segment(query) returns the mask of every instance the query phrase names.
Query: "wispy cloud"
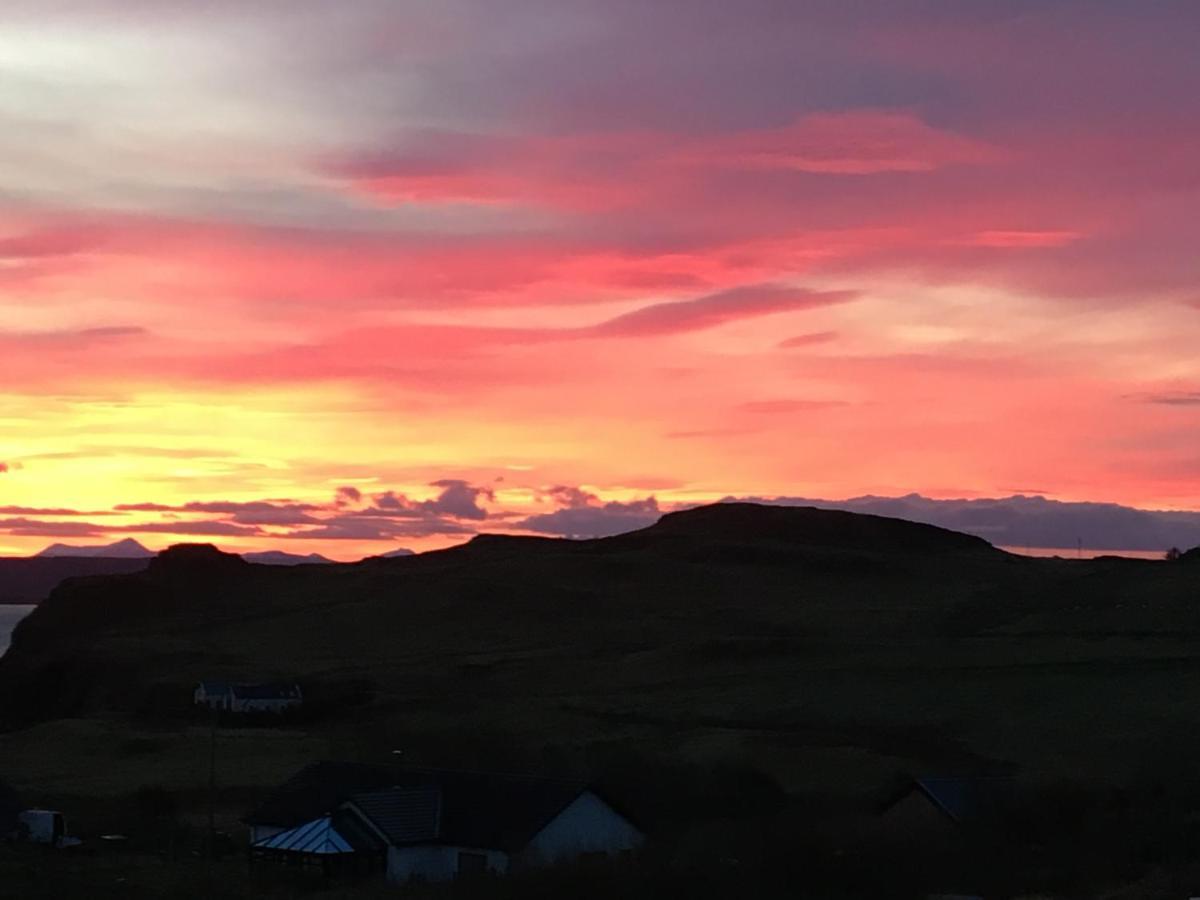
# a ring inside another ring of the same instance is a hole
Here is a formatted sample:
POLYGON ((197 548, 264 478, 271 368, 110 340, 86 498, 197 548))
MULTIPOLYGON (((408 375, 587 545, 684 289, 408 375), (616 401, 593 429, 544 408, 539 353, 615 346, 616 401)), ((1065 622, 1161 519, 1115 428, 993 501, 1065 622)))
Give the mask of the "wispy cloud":
POLYGON ((824 331, 798 335, 780 341, 776 346, 780 349, 792 349, 829 343, 837 339, 839 333, 832 331, 824 331))
POLYGON ((1131 399, 1150 404, 1169 406, 1200 406, 1200 391, 1168 391, 1164 392, 1146 392, 1127 395, 1131 399))
POLYGON ((603 502, 593 493, 572 486, 555 486, 545 492, 545 496, 557 504, 559 508, 547 513, 536 514, 514 522, 512 527, 537 533, 576 538, 603 537, 638 529, 657 521, 662 512, 654 496, 639 500, 603 502))
POLYGON ((777 285, 754 285, 742 287, 692 300, 654 304, 609 320, 585 331, 585 335, 622 337, 664 335, 714 327, 730 321, 778 313, 813 309, 849 302, 858 295, 850 291, 813 291, 777 285))
MULTIPOLYGON (((829 496, 1037 483, 1064 497, 1107 496, 1142 505, 1200 505, 1195 457, 1197 174, 1200 8, 1194 4, 999 3, 830 3, 522 0, 498 18, 485 0, 234 3, 7 0, 0 9, 0 184, 0 416, 3 504, 15 510, 76 510, 149 502, 93 524, 225 522, 248 544, 320 529, 354 553, 353 535, 400 528, 476 528, 555 511, 522 507, 489 479, 518 465, 536 485, 595 483, 604 502, 633 503, 628 486, 647 471, 670 481, 657 503, 777 488, 829 496)), ((10 519, 89 519, 8 513, 10 519)), ((7 549, 37 543, 8 533, 7 549)))
POLYGON ((0 515, 15 516, 58 517, 101 517, 115 515, 116 511, 100 510, 89 510, 85 511, 68 508, 52 507, 48 508, 42 507, 31 507, 15 505, 0 506, 0 515))
POLYGON ((782 399, 749 401, 740 404, 737 408, 741 411, 757 415, 788 415, 809 412, 847 405, 845 401, 810 399, 798 399, 780 398, 782 399))
POLYGON ((355 542, 389 542, 396 538, 473 535, 491 515, 483 503, 495 501, 494 489, 459 478, 440 478, 428 484, 438 492, 430 499, 413 499, 392 489, 369 494, 354 486, 340 486, 326 504, 275 499, 253 500, 205 500, 172 504, 152 502, 121 503, 108 510, 86 512, 63 508, 10 506, 0 508, 0 514, 13 517, 0 520, 0 532, 20 536, 93 536, 127 534, 210 537, 240 539, 254 538, 285 543, 293 540, 355 542), (55 521, 42 519, 81 518, 115 518, 119 521, 55 521))

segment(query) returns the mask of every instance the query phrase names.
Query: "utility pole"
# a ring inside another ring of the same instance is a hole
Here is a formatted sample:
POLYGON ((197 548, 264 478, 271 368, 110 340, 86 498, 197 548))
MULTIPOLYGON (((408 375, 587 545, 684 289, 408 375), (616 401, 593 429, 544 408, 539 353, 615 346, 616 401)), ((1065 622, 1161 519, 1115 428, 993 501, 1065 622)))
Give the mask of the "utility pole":
POLYGON ((216 756, 218 710, 213 706, 210 716, 209 767, 208 792, 208 832, 206 854, 206 870, 209 874, 210 882, 212 865, 215 855, 215 833, 216 756))

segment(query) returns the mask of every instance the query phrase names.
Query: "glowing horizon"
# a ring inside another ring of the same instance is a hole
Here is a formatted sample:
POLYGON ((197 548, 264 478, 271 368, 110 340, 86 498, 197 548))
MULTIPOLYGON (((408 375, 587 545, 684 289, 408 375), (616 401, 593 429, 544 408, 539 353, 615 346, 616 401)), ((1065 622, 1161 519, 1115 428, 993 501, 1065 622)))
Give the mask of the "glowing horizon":
POLYGON ((0 555, 132 536, 154 548, 187 540, 346 558, 455 543, 480 530, 529 530, 537 517, 578 509, 599 520, 738 495, 988 497, 1024 492, 1153 508, 1200 509, 1200 153, 1199 6, 1172 2, 1147 10, 1109 2, 880 3, 872 13, 831 2, 659 3, 517 0, 500 22, 483 2, 232 3, 13 0, 0 14, 0 462, 0 555))

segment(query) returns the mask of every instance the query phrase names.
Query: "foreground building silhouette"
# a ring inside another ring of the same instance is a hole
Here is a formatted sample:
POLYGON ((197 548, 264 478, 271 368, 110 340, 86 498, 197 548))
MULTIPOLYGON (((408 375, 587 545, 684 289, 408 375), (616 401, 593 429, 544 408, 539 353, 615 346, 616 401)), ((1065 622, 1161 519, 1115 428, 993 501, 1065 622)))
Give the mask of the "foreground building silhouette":
POLYGON ((245 820, 252 830, 251 857, 255 859, 317 867, 328 873, 384 869, 390 882, 444 881, 471 874, 496 874, 569 862, 587 856, 614 856, 634 851, 644 843, 643 832, 595 790, 579 783, 493 773, 434 770, 393 772, 349 764, 324 763, 308 767, 279 789, 245 820))

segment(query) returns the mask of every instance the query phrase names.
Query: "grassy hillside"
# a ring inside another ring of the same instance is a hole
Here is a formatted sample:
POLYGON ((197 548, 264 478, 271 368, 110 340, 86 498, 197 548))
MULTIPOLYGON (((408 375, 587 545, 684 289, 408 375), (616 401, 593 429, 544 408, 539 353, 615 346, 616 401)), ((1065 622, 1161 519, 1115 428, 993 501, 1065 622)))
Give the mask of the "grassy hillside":
MULTIPOLYGON (((673 514, 644 531, 591 542, 484 536, 458 548, 414 557, 299 569, 256 566, 203 547, 175 547, 141 573, 70 580, 23 622, 0 668, 0 714, 11 734, 0 738, 0 762, 21 783, 42 743, 63 735, 53 766, 69 772, 94 741, 146 738, 148 751, 123 755, 109 747, 108 779, 123 770, 182 788, 203 782, 204 731, 188 721, 191 685, 200 678, 300 680, 312 701, 286 764, 311 754, 376 759, 402 748, 414 760, 498 765, 538 759, 562 762, 632 752, 701 762, 748 761, 795 789, 869 792, 898 770, 952 772, 1011 769, 1053 777, 1066 772, 1128 782, 1182 763, 1197 750, 1188 737, 1200 722, 1200 566, 1187 562, 1037 560, 1004 554, 980 540, 927 526, 833 511, 730 504, 673 514)), ((264 779, 261 747, 247 739, 244 776, 231 739, 226 782, 252 784, 264 779)), ((87 793, 76 775, 70 790, 87 793)))

